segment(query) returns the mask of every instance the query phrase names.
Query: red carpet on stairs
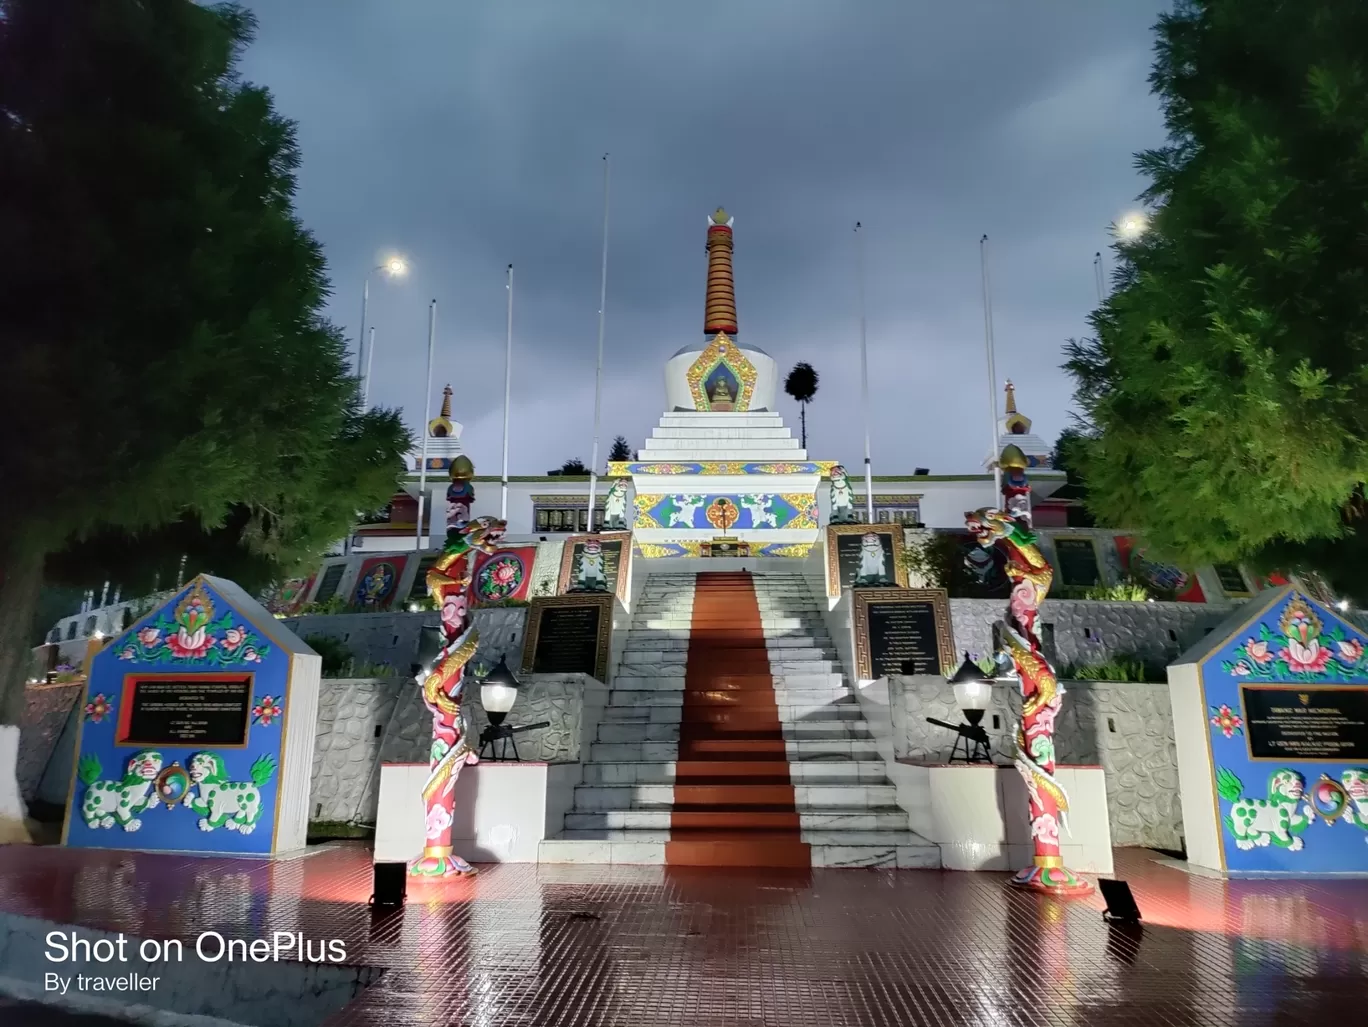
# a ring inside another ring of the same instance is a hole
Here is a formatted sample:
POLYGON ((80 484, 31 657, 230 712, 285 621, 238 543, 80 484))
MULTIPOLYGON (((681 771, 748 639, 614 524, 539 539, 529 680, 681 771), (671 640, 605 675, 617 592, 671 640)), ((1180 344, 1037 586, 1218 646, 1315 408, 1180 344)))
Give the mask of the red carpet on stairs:
POLYGON ((803 842, 756 594, 749 573, 700 573, 697 578, 688 651, 670 839, 666 847, 666 864, 696 866, 810 867, 810 847, 803 842))

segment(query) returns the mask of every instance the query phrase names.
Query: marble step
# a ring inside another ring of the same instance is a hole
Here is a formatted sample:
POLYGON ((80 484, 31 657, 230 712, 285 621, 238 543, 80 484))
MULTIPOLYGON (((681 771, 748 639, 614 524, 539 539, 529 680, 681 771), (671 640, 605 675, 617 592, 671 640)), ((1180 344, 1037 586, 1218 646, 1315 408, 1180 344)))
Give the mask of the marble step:
MULTIPOLYGON (((699 706, 706 709, 741 710, 758 706, 765 707, 772 701, 779 706, 781 717, 786 708, 792 710, 797 717, 812 716, 834 719, 848 719, 860 716, 860 707, 855 697, 848 695, 817 699, 811 702, 783 701, 777 696, 772 700, 767 696, 754 697, 742 692, 729 694, 702 689, 693 689, 708 700, 699 706)), ((684 691, 645 691, 612 689, 603 712, 605 717, 619 717, 630 711, 647 716, 646 710, 663 710, 672 711, 671 715, 677 717, 685 698, 684 691)))
MULTIPOLYGON (((691 614, 670 614, 653 611, 643 611, 638 607, 634 612, 635 616, 628 630, 663 630, 668 631, 693 629, 694 622, 691 614)), ((827 630, 822 618, 815 614, 811 616, 796 616, 784 615, 761 618, 761 629, 765 632, 811 630, 827 630)))
MULTIPOLYGON (((683 690, 685 686, 685 676, 682 665, 673 666, 669 672, 655 672, 638 664, 620 668, 612 682, 612 688, 629 691, 660 691, 683 690)), ((777 672, 772 668, 769 675, 771 687, 777 692, 824 692, 848 694, 843 674, 836 672, 777 672)), ((726 681, 706 683, 709 690, 745 690, 728 688, 726 681)), ((693 687, 700 687, 696 682, 693 687)))
MULTIPOLYGON (((738 633, 736 641, 744 639, 751 644, 744 646, 728 646, 725 640, 714 637, 707 640, 712 648, 718 649, 737 648, 759 648, 758 643, 763 642, 768 650, 790 653, 794 651, 801 653, 810 649, 824 654, 829 658, 833 647, 807 636, 797 635, 786 635, 756 639, 752 636, 742 636, 738 633)), ((623 652, 687 652, 692 642, 701 640, 696 637, 679 639, 658 637, 653 634, 639 634, 634 632, 628 636, 623 652)))
MULTIPOLYGON (((671 721, 642 721, 607 719, 597 725, 596 743, 619 743, 678 742, 681 736, 681 721, 677 716, 671 721)), ((787 741, 873 739, 870 727, 864 719, 852 720, 830 719, 781 721, 782 737, 787 741)), ((773 724, 767 714, 752 718, 733 714, 733 720, 710 722, 712 733, 706 740, 742 740, 750 738, 772 738, 772 730, 756 722, 762 719, 773 724)), ((706 739, 693 739, 696 745, 706 739)))
POLYGON ((896 807, 895 787, 891 784, 812 785, 803 783, 783 784, 725 782, 726 783, 687 783, 641 784, 621 786, 582 785, 575 788, 573 812, 597 812, 627 810, 673 809, 677 804, 687 805, 710 801, 708 792, 725 793, 726 798, 718 800, 733 805, 765 805, 793 801, 800 812, 806 809, 832 810, 888 808, 896 807))
MULTIPOLYGON (((623 671, 642 676, 681 675, 688 655, 687 649, 646 651, 640 650, 624 650, 619 666, 623 671)), ((824 657, 818 649, 800 649, 796 648, 770 654, 769 662, 771 675, 800 674, 826 674, 837 673, 832 659, 824 657)))
MULTIPOLYGON (((725 445, 746 438, 799 441, 792 439, 791 429, 779 424, 742 423, 734 425, 683 424, 658 425, 644 444, 648 447, 655 440, 688 439, 693 443, 719 442, 725 445), (728 435, 717 434, 728 431, 728 435)), ((641 452, 643 458, 640 462, 646 462, 644 448, 641 452)))
MULTIPOLYGON (((565 815, 564 831, 625 830, 670 830, 672 826, 722 827, 732 822, 761 828, 771 822, 781 827, 780 820, 792 821, 794 814, 777 811, 768 814, 741 809, 730 809, 693 813, 660 809, 619 809, 596 811, 571 811, 565 815), (687 825, 679 822, 686 819, 690 821, 687 825)), ((802 829, 832 832, 905 832, 909 830, 907 814, 898 807, 872 807, 865 809, 824 808, 798 810, 797 818, 802 829)))
MULTIPOLYGON (((790 763, 802 761, 872 761, 883 767, 883 759, 872 739, 840 738, 803 738, 784 740, 778 753, 755 753, 754 758, 786 758, 790 763)), ((652 740, 632 742, 591 742, 589 756, 590 762, 601 763, 677 761, 681 744, 677 741, 652 740)), ((713 740, 699 740, 692 743, 705 758, 723 758, 732 754, 725 739, 718 744, 713 740)), ((739 753, 742 759, 753 757, 750 752, 739 753)))
MULTIPOLYGON (((803 829, 801 833, 803 841, 810 845, 812 867, 837 868, 937 869, 941 867, 940 847, 909 831, 839 832, 803 829)), ((565 863, 640 865, 663 865, 670 832, 659 830, 599 830, 595 831, 566 831, 539 844, 539 862, 548 864, 565 863)))
MULTIPOLYGON (((883 762, 829 761, 786 763, 790 781, 796 785, 840 785, 853 784, 882 785, 889 784, 883 762)), ((677 761, 653 762, 587 763, 583 765, 583 785, 671 785, 677 780, 677 761)), ((715 775, 743 776, 749 767, 753 766, 763 773, 769 768, 758 761, 727 762, 717 761, 706 763, 701 761, 689 764, 689 771, 706 770, 715 775)))

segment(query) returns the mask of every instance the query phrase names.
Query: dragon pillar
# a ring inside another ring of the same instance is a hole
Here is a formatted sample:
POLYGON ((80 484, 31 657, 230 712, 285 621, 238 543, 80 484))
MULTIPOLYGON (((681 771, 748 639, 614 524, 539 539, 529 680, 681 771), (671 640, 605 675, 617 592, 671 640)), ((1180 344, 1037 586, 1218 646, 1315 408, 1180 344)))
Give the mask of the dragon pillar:
POLYGON ((1023 715, 1017 731, 1016 767, 1026 782, 1035 855, 1033 865, 1016 873, 1012 879, 1014 885, 1061 896, 1083 897, 1093 892, 1093 884, 1065 867, 1060 848, 1060 828, 1067 828, 1068 797, 1055 778, 1054 724, 1062 704, 1063 690, 1042 649, 1039 618, 1040 606, 1051 585, 1054 571, 1037 546, 1037 538, 1017 516, 1000 510, 982 509, 965 514, 967 527, 982 547, 1001 547, 1007 557, 1006 572, 1013 585, 1002 633, 1005 653, 1010 657, 1019 678, 1023 701, 1023 715))
POLYGON ((423 790, 426 828, 424 853, 410 865, 410 874, 427 878, 475 874, 474 868, 452 852, 451 836, 456 782, 463 767, 478 761, 476 750, 471 746, 461 709, 466 667, 478 649, 478 634, 470 623, 469 592, 473 569, 473 552, 492 552, 507 527, 504 521, 484 516, 471 522, 460 520, 450 527, 443 553, 425 576, 428 590, 441 612, 440 627, 425 630, 416 673, 424 703, 434 717, 429 776, 423 790))

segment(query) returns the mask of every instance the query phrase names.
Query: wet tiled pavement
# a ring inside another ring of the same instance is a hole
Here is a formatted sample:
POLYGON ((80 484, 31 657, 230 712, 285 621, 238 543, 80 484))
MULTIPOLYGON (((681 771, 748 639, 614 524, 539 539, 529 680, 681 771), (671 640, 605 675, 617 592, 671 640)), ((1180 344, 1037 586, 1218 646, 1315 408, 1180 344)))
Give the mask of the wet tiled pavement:
POLYGON ((332 1027, 414 1024, 699 1027, 934 1025, 1277 1025, 1362 1022, 1368 1003, 1368 881, 1223 882, 1158 865, 1152 853, 1120 850, 1116 875, 1130 881, 1146 923, 1139 933, 1103 924, 1100 899, 1067 905, 1006 889, 1004 875, 923 871, 823 870, 806 871, 573 865, 501 865, 468 880, 410 886, 408 907, 387 917, 369 911, 370 871, 366 849, 347 845, 296 860, 273 863, 37 848, 0 848, 0 909, 142 937, 191 937, 205 929, 251 940, 279 930, 344 941, 349 961, 389 970, 327 1023, 332 1027))

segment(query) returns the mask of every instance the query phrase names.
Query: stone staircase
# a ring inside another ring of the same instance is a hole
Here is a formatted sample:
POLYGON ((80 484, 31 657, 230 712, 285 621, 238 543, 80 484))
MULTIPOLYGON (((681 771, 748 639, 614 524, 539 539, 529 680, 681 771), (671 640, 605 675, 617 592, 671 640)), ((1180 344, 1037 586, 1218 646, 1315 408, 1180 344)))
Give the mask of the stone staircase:
POLYGON ((699 865, 940 867, 940 849, 911 832, 854 695, 848 690, 815 598, 802 574, 706 575, 652 573, 635 605, 630 633, 562 835, 542 842, 540 858, 545 862, 668 863, 699 865), (695 623, 695 596, 743 587, 759 614, 759 624, 741 624, 733 606, 712 607, 695 623), (769 671, 753 656, 762 639, 769 671))

